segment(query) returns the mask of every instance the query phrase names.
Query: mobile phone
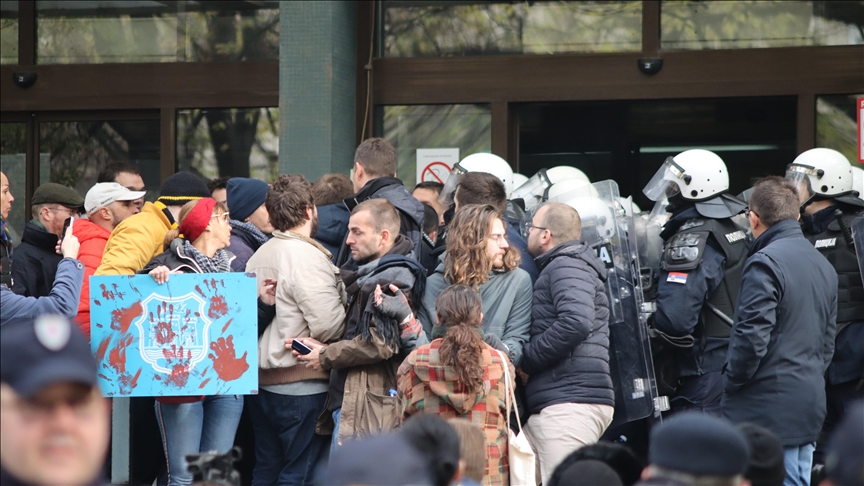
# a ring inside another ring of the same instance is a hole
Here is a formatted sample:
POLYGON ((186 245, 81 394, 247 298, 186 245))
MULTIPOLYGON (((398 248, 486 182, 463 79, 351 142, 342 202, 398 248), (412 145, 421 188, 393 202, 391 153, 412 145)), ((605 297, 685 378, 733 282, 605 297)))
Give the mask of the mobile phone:
POLYGON ((73 227, 73 223, 74 217, 70 217, 65 220, 64 223, 60 238, 61 244, 62 246, 63 239, 65 239, 66 232, 68 228, 73 227))
POLYGON ((302 355, 306 355, 312 352, 312 349, 300 341, 295 338, 292 342, 292 349, 296 351, 302 355))

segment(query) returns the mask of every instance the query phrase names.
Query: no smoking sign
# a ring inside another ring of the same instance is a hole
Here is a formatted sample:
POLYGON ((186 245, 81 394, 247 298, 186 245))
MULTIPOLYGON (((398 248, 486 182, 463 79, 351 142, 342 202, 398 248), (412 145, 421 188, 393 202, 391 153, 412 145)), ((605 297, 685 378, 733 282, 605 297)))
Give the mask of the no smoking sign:
POLYGON ((459 161, 459 148, 440 148, 436 149, 422 148, 417 148, 417 167, 416 165, 417 183, 424 182, 437 182, 443 184, 445 183, 453 166, 459 161))

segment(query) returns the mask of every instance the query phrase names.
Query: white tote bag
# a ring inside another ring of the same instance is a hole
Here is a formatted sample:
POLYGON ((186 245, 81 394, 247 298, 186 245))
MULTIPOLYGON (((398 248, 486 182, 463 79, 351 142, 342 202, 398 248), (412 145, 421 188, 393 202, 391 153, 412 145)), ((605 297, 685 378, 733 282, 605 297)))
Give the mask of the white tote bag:
POLYGON ((505 399, 507 411, 506 419, 508 436, 508 450, 510 486, 532 486, 536 484, 535 467, 535 454, 522 428, 521 421, 515 399, 515 393, 511 381, 509 369, 509 361, 501 352, 496 350, 503 362, 504 374, 507 395, 505 399), (511 406, 515 413, 519 430, 518 435, 514 433, 510 427, 511 406))

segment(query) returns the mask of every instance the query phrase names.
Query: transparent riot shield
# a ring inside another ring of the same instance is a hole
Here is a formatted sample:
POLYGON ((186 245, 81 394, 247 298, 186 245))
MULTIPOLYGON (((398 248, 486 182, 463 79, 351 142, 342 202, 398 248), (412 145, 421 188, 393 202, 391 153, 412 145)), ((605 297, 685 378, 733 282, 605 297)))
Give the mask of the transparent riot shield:
POLYGON ((860 272, 862 278, 862 282, 864 282, 864 216, 862 216, 853 221, 850 225, 851 232, 860 272))
POLYGON ((617 183, 608 180, 592 184, 591 196, 584 192, 558 196, 555 200, 569 205, 579 212, 583 227, 582 240, 592 247, 606 268, 607 276, 606 286, 610 310, 609 324, 610 340, 610 366, 615 393, 615 412, 612 425, 618 425, 651 416, 659 417, 659 412, 668 408, 666 398, 658 396, 647 329, 647 313, 643 306, 642 281, 637 235, 638 223, 634 222, 633 216, 626 214, 617 199, 619 195, 617 183))

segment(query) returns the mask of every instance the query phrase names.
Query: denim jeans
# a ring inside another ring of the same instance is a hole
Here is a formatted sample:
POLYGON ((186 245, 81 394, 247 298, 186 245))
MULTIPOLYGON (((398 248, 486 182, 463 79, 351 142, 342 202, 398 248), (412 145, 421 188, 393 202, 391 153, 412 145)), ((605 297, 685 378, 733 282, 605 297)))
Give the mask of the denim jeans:
POLYGON ((220 453, 228 452, 232 447, 243 407, 243 396, 235 395, 206 396, 203 401, 181 404, 167 404, 156 401, 155 410, 162 437, 164 451, 167 462, 167 478, 160 478, 159 484, 166 484, 170 486, 191 484, 194 476, 186 471, 185 455, 216 450, 220 453))
POLYGON ((784 460, 786 472, 786 477, 784 481, 784 486, 809 486, 810 482, 813 454, 815 447, 815 443, 810 443, 795 447, 784 447, 784 460))
POLYGON ((341 408, 340 408, 332 412, 332 416, 334 423, 334 427, 330 447, 330 453, 332 457, 339 445, 338 440, 338 434, 340 422, 341 414, 341 408))
POLYGON ((311 484, 314 478, 315 468, 322 456, 326 455, 327 438, 315 433, 318 418, 325 404, 327 393, 300 396, 282 395, 259 389, 259 395, 248 397, 250 414, 255 432, 255 451, 256 463, 253 473, 252 486, 277 485, 302 485, 311 484))

